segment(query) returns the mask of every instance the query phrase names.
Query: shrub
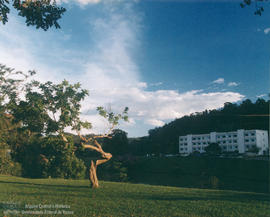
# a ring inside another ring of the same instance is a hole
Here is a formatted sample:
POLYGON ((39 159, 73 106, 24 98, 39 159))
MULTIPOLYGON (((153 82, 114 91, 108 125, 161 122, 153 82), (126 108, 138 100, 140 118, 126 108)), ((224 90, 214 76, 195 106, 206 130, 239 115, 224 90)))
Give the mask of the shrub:
POLYGON ((8 151, 10 149, 6 148, 9 146, 2 144, 1 143, 0 156, 0 174, 10 175, 17 176, 21 176, 22 170, 21 166, 19 163, 11 161, 11 157, 8 151))
POLYGON ((98 171, 98 176, 99 176, 101 180, 110 181, 115 181, 124 182, 128 181, 128 177, 127 172, 128 170, 126 166, 124 166, 124 163, 118 160, 113 159, 108 162, 100 166, 99 170, 98 171))
POLYGON ((60 137, 54 136, 50 136, 48 137, 39 137, 28 140, 28 143, 20 145, 20 149, 16 149, 15 155, 22 164, 23 172, 23 176, 35 178, 43 177, 44 178, 50 177, 59 178, 84 178, 86 169, 83 161, 77 158, 75 154, 75 148, 72 139, 70 137, 67 145, 60 137))
POLYGON ((211 176, 209 179, 209 183, 211 188, 216 189, 218 189, 219 185, 219 179, 215 176, 211 176))

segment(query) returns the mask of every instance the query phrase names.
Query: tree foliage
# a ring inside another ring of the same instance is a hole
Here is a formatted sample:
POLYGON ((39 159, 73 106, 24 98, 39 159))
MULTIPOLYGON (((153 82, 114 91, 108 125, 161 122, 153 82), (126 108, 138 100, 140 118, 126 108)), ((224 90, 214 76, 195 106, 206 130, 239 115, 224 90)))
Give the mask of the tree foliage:
POLYGON ((31 177, 46 177, 50 176, 55 177, 74 178, 78 178, 85 175, 85 167, 83 162, 76 157, 75 152, 76 150, 71 139, 66 136, 64 131, 66 127, 70 127, 74 130, 78 130, 91 127, 90 123, 81 121, 79 116, 80 114, 81 102, 89 93, 80 87, 80 84, 70 84, 65 80, 59 84, 54 84, 51 82, 41 83, 36 81, 24 82, 28 77, 35 73, 24 74, 21 72, 15 72, 14 70, 1 65, 1 75, 0 80, 1 96, 1 139, 5 138, 5 142, 12 150, 13 159, 21 163, 23 168, 23 175, 31 177), (7 131, 10 136, 12 128, 15 131, 11 138, 5 137, 4 123, 8 117, 9 125, 7 131))
POLYGON ((110 135, 111 138, 105 138, 102 142, 103 145, 106 150, 112 154, 116 156, 120 156, 128 153, 128 139, 127 134, 125 131, 118 129, 114 129, 110 135))
POLYGON ((19 144, 19 141, 17 141, 17 145, 13 148, 13 158, 17 161, 21 163, 23 170, 23 176, 35 178, 43 177, 44 178, 52 177, 57 178, 85 178, 85 174, 86 168, 83 161, 78 158, 75 153, 76 149, 73 143, 72 138, 67 137, 68 145, 66 143, 60 136, 42 136, 34 135, 27 139, 24 136, 24 141, 19 144))
POLYGON ((0 22, 5 25, 8 21, 8 15, 10 12, 10 7, 12 7, 18 11, 19 16, 25 17, 27 26, 31 25, 36 27, 37 29, 40 28, 46 31, 51 27, 60 28, 58 21, 62 16, 66 10, 65 8, 57 6, 55 1, 47 0, 11 0, 11 2, 8 0, 0 0, 0 22))
POLYGON ((265 3, 269 1, 267 0, 243 0, 242 4, 241 2, 240 5, 243 8, 247 6, 253 5, 255 6, 255 10, 254 14, 257 15, 261 16, 264 11, 264 7, 262 6, 264 2, 265 3))
POLYGON ((26 85, 25 95, 25 99, 21 99, 11 111, 12 116, 14 117, 14 121, 22 123, 21 130, 28 130, 29 132, 48 135, 57 134, 64 137, 64 131, 66 127, 70 127, 74 130, 80 131, 83 128, 90 129, 91 125, 89 122, 80 120, 80 114, 81 102, 88 94, 88 90, 82 89, 79 83, 71 84, 65 80, 59 84, 54 84, 51 82, 42 83, 34 81, 26 85))
MULTIPOLYGON (((102 135, 94 135, 88 138, 80 134, 81 129, 91 129, 91 124, 86 121, 82 121, 80 117, 81 103, 88 94, 87 90, 81 88, 80 83, 72 84, 65 80, 58 84, 56 84, 50 81, 43 83, 37 81, 23 82, 29 77, 35 73, 30 71, 29 75, 21 72, 14 72, 14 70, 0 65, 0 86, 1 90, 0 99, 0 119, 0 124, 5 122, 7 117, 11 119, 7 121, 14 127, 16 134, 11 138, 5 139, 5 144, 9 144, 12 150, 12 157, 23 165, 23 175, 33 177, 48 177, 79 178, 84 176, 85 172, 85 166, 82 160, 79 160, 76 155, 76 151, 78 147, 74 146, 73 137, 68 137, 65 131, 68 128, 76 132, 80 139, 81 150, 88 149, 96 151, 100 154, 102 159, 91 161, 90 172, 90 180, 94 187, 98 187, 98 181, 96 171, 98 165, 102 164, 111 159, 112 154, 104 151, 98 139, 109 138, 122 131, 114 131, 120 120, 128 121, 128 108, 125 108, 122 113, 116 114, 102 107, 98 107, 97 110, 101 116, 108 120, 109 124, 109 128, 107 133, 102 135), (15 76, 15 78, 9 78, 9 76, 15 76), (17 76, 22 76, 21 80, 17 76)), ((4 137, 4 131, 1 131, 2 141, 4 137)), ((7 129, 9 134, 11 129, 7 129)))
POLYGON ((17 129, 18 125, 12 123, 13 118, 10 114, 10 110, 15 106, 19 93, 23 90, 23 82, 30 76, 34 74, 33 70, 25 74, 16 70, 9 68, 4 65, 0 64, 0 173, 15 175, 20 175, 21 171, 20 165, 17 163, 12 161, 10 153, 11 149, 11 143, 17 136, 17 129))
POLYGON ((211 143, 206 147, 205 148, 206 155, 207 154, 211 156, 216 156, 220 155, 222 150, 218 143, 211 143))

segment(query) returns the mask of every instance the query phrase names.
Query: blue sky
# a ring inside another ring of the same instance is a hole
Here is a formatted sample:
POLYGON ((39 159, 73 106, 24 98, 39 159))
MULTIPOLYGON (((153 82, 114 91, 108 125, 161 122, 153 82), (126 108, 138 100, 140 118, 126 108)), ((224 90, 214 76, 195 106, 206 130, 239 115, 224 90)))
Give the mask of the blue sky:
POLYGON ((105 132, 106 122, 98 116, 95 110, 96 106, 104 106, 118 112, 126 106, 130 108, 130 123, 121 123, 120 127, 128 132, 128 136, 140 136, 147 135, 148 130, 190 113, 210 109, 220 108, 225 102, 240 102, 247 97, 254 101, 259 96, 266 98, 269 92, 270 28, 270 7, 265 4, 265 11, 262 16, 254 16, 254 7, 240 8, 240 1, 235 0, 226 1, 142 0, 131 1, 117 0, 75 0, 60 2, 68 10, 60 22, 62 28, 58 30, 52 29, 46 32, 24 25, 24 18, 18 17, 13 10, 7 24, 0 26, 0 62, 17 69, 26 71, 34 68, 37 72, 36 79, 43 81, 50 80, 58 82, 64 79, 82 83, 83 87, 90 91, 90 96, 83 102, 82 113, 82 118, 93 122, 93 132, 105 132))

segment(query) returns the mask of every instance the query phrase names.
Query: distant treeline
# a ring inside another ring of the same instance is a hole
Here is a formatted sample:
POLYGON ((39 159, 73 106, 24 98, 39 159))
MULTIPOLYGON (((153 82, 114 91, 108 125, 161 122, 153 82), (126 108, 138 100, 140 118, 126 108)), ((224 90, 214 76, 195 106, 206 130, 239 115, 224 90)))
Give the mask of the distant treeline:
POLYGON ((211 188, 231 190, 249 191, 266 193, 269 192, 269 161, 265 160, 251 160, 232 158, 200 157, 188 156, 190 157, 172 157, 138 158, 134 161, 130 161, 127 165, 127 170, 129 181, 136 183, 141 183, 157 185, 162 185, 182 187, 203 188, 211 188))
POLYGON ((213 131, 218 132, 234 131, 238 129, 243 129, 247 130, 252 129, 256 129, 269 130, 269 101, 259 98, 254 103, 248 99, 244 100, 241 104, 225 103, 221 109, 207 110, 179 118, 161 127, 149 130, 149 136, 129 139, 129 151, 136 155, 143 155, 149 153, 157 153, 155 154, 164 153, 178 153, 178 137, 189 134, 199 134, 208 133, 213 131))

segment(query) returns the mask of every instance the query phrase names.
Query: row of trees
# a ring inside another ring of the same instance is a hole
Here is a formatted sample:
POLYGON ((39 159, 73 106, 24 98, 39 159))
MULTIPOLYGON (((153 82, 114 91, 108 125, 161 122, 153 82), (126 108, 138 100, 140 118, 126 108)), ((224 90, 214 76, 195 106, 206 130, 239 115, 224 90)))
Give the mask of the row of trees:
MULTIPOLYGON (((218 156, 222 154, 228 155, 232 155, 239 154, 238 150, 233 152, 223 151, 219 143, 210 143, 209 145, 205 147, 204 151, 206 152, 202 153, 207 156, 218 156)), ((256 146, 252 146, 248 151, 250 153, 258 154, 258 153, 260 149, 256 146)), ((196 154, 200 154, 200 152, 196 151, 195 151, 190 155, 196 154)))
POLYGON ((0 65, 0 128, 1 148, 7 150, 11 150, 11 156, 13 160, 21 164, 23 175, 30 177, 48 177, 79 178, 84 177, 86 168, 83 161, 77 157, 77 150, 83 150, 88 149, 95 151, 101 155, 101 159, 92 160, 89 173, 89 177, 93 187, 98 187, 98 181, 96 173, 97 166, 111 159, 112 154, 104 151, 99 139, 111 139, 111 133, 118 124, 121 119, 127 121, 127 117, 128 107, 120 114, 114 114, 113 112, 107 111, 102 107, 97 108, 99 114, 108 120, 110 126, 107 134, 101 135, 84 136, 80 134, 81 129, 91 129, 91 123, 80 120, 80 114, 81 102, 88 94, 87 90, 81 88, 80 83, 72 84, 65 80, 59 84, 55 84, 50 82, 43 83, 28 79, 36 72, 30 71, 26 74, 14 70, 3 65, 0 65), (74 145, 73 136, 67 134, 64 130, 68 127, 75 131, 79 140, 77 146, 74 145))

